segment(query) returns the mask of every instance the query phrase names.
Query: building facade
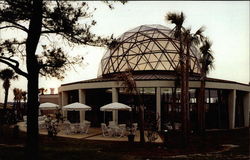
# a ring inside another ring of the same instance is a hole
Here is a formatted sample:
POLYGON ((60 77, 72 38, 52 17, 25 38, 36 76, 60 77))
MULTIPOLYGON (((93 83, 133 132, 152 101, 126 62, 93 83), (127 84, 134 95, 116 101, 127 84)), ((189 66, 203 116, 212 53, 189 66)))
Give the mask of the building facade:
MULTIPOLYGON (((145 113, 149 111, 154 113, 155 117, 159 117, 159 128, 163 130, 168 122, 181 122, 181 115, 180 96, 181 90, 179 85, 180 79, 178 74, 179 62, 179 42, 174 38, 173 31, 165 26, 157 25, 142 25, 126 32, 120 36, 117 43, 105 53, 101 61, 98 78, 61 85, 59 89, 59 105, 63 106, 74 102, 78 102, 86 104, 92 107, 92 111, 86 113, 86 118, 90 121, 93 126, 98 126, 103 120, 103 114, 99 108, 107 103, 116 102, 124 103, 131 106, 133 110, 132 113, 121 112, 106 113, 107 121, 112 118, 120 123, 126 123, 129 116, 136 122, 138 115, 138 105, 137 100, 141 98, 140 105, 144 106, 145 113), (132 71, 134 80, 140 96, 127 93, 123 81, 118 77, 122 74, 126 73, 127 68, 132 71)), ((205 103, 205 117, 206 129, 231 129, 239 127, 249 127, 250 95, 250 85, 218 79, 210 78, 206 78, 205 103)), ((191 47, 190 52, 190 63, 189 96, 191 129, 197 129, 197 113, 200 85, 200 58, 198 49, 191 47)), ((80 115, 72 112, 71 117, 80 115)))

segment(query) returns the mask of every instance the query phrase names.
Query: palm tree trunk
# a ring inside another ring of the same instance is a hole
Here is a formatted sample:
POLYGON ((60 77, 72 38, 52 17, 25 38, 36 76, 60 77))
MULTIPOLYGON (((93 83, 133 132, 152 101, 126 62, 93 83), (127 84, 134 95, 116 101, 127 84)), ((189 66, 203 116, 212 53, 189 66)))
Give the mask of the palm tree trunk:
POLYGON ((198 128, 198 132, 200 135, 204 135, 205 129, 205 77, 203 66, 201 70, 201 74, 200 91, 198 105, 198 123, 199 127, 198 128))
POLYGON ((187 123, 188 119, 187 112, 187 100, 186 93, 187 95, 186 86, 186 72, 185 59, 185 55, 183 50, 183 46, 181 32, 180 30, 180 35, 179 39, 180 43, 180 57, 181 75, 181 98, 182 116, 182 124, 183 142, 183 146, 186 147, 188 139, 188 132, 187 123))
POLYGON ((205 78, 206 77, 202 78, 201 85, 201 113, 200 111, 201 117, 200 115, 201 119, 201 123, 200 121, 201 125, 200 123, 201 127, 201 135, 204 135, 205 131, 205 78))
POLYGON ((5 93, 4 106, 3 108, 4 112, 5 112, 7 108, 8 96, 9 88, 5 88, 5 93))
MULTIPOLYGON (((177 108, 176 103, 176 92, 177 86, 175 86, 175 88, 173 90, 173 104, 172 108, 176 111, 176 106, 177 108)), ((174 112, 174 114, 172 118, 175 119, 177 118, 176 112, 174 112)), ((173 125, 172 121, 171 124, 172 125, 173 125)))
POLYGON ((187 47, 186 62, 186 71, 185 69, 186 73, 186 93, 185 95, 186 99, 185 103, 186 101, 186 115, 187 125, 186 123, 187 127, 187 144, 189 143, 189 139, 190 127, 190 116, 189 101, 189 77, 190 61, 190 51, 189 53, 190 47, 188 43, 187 47))
POLYGON ((145 128, 144 130, 144 109, 143 105, 140 105, 139 108, 140 122, 140 141, 141 143, 145 143, 145 139, 144 132, 145 128))
POLYGON ((144 132, 145 128, 144 127, 144 106, 142 104, 142 100, 140 94, 136 88, 136 95, 138 96, 138 100, 137 100, 139 108, 139 116, 140 132, 140 141, 141 143, 145 143, 145 139, 144 132))

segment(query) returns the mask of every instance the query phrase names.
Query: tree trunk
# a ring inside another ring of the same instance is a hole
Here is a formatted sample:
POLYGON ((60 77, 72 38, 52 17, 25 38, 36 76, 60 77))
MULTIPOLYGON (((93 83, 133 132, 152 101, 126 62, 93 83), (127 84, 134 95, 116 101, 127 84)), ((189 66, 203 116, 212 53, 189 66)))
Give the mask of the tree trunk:
POLYGON ((145 143, 144 130, 144 108, 142 104, 140 104, 139 108, 140 122, 140 141, 141 143, 145 143))
POLYGON ((204 74, 205 76, 203 69, 204 71, 203 66, 201 70, 201 74, 200 91, 199 95, 198 108, 198 134, 200 135, 204 135, 205 129, 205 78, 204 74))
MULTIPOLYGON (((6 112, 7 107, 8 97, 9 88, 5 88, 5 93, 4 106, 3 108, 4 112, 6 112)), ((4 114, 5 114, 5 113, 4 113, 4 114)))
POLYGON ((180 45, 180 57, 181 75, 181 98, 182 116, 182 124, 183 142, 183 146, 186 147, 188 142, 188 131, 187 124, 188 120, 187 111, 187 100, 186 93, 187 95, 186 86, 186 67, 185 62, 186 64, 185 58, 186 60, 185 55, 183 49, 182 39, 181 32, 180 33, 180 39, 179 37, 180 45))
POLYGON ((35 73, 29 73, 28 82, 28 99, 27 106, 28 104, 27 113, 27 134, 26 151, 26 155, 29 160, 34 159, 38 159, 39 143, 38 138, 38 104, 39 106, 38 99, 38 71, 37 73, 33 72, 35 73))
POLYGON ((200 121, 201 129, 201 135, 204 135, 205 131, 205 80, 204 78, 206 77, 204 77, 201 82, 201 113, 200 111, 201 117, 200 115, 201 119, 201 123, 200 121))
POLYGON ((136 89, 136 93, 137 97, 136 95, 137 98, 136 102, 138 103, 137 106, 139 106, 139 121, 140 129, 139 127, 140 131, 140 141, 141 143, 145 143, 145 139, 144 132, 145 128, 144 130, 144 106, 141 104, 143 104, 142 101, 139 91, 136 89))
POLYGON ((189 44, 187 44, 186 65, 185 71, 186 73, 186 93, 185 95, 186 99, 185 103, 186 101, 186 115, 187 125, 186 123, 187 127, 187 145, 189 142, 190 126, 190 115, 189 100, 189 79, 190 63, 190 48, 189 44))
POLYGON ((38 159, 38 150, 39 152, 38 143, 38 104, 39 106, 38 97, 38 83, 39 67, 35 53, 36 53, 36 49, 40 38, 42 25, 42 0, 33 0, 33 3, 32 1, 33 6, 32 10, 33 10, 30 21, 29 28, 28 36, 26 42, 26 63, 28 75, 28 87, 27 118, 27 134, 26 153, 27 159, 38 159))
MULTIPOLYGON (((174 120, 177 119, 178 115, 177 117, 176 110, 176 106, 177 108, 176 103, 176 94, 177 84, 173 90, 172 89, 173 93, 173 101, 172 106, 173 104, 173 110, 175 110, 173 117, 172 117, 174 120)), ((171 121, 171 125, 173 125, 173 121, 171 121)))

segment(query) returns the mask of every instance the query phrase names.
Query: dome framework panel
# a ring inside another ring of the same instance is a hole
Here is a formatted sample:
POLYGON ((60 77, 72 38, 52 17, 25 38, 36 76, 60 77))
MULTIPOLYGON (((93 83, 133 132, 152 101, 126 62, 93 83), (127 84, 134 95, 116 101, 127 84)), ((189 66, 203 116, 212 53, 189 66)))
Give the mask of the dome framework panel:
MULTIPOLYGON (((180 45, 179 41, 174 38, 172 30, 164 26, 160 25, 142 25, 126 32, 118 38, 119 42, 116 47, 107 51, 103 57, 101 61, 101 67, 102 75, 114 73, 124 72, 128 68, 136 71, 165 70, 176 71, 180 64, 179 61, 179 57, 180 45)), ((199 73, 200 69, 199 62, 195 48, 190 48, 190 69, 192 73, 199 73)))

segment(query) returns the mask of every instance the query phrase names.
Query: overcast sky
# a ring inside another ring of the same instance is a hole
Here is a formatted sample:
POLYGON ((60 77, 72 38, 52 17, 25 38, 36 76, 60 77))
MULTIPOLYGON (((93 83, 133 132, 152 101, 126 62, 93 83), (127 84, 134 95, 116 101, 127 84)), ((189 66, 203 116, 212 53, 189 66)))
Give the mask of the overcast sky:
MULTIPOLYGON (((111 10, 101 2, 88 2, 90 6, 94 6, 98 8, 94 14, 94 18, 97 22, 97 24, 93 29, 94 33, 104 36, 110 36, 112 33, 116 37, 129 30, 144 24, 161 24, 171 28, 174 26, 164 20, 167 12, 178 12, 183 11, 186 16, 184 27, 192 27, 193 32, 203 25, 206 29, 204 34, 209 37, 213 44, 212 48, 215 59, 215 68, 208 76, 210 77, 229 80, 244 83, 249 83, 250 79, 249 60, 250 62, 249 49, 249 1, 226 1, 220 2, 214 1, 210 2, 206 1, 200 2, 195 1, 185 2, 178 1, 174 2, 166 1, 131 1, 124 5, 117 3, 114 5, 115 9, 111 10)), ((105 52, 105 48, 98 48, 82 46, 72 48, 67 48, 67 51, 71 54, 82 54, 85 58, 84 64, 81 68, 75 66, 75 70, 66 71, 67 76, 63 81, 41 78, 39 87, 50 88, 58 88, 62 83, 66 83, 95 78, 99 67, 100 60, 105 52)), ((12 91, 15 87, 26 90, 27 81, 23 78, 20 78, 17 82, 12 82, 9 100, 10 102, 13 98, 12 91)), ((0 102, 3 102, 4 96, 4 92, 2 88, 0 91, 0 102)), ((5 67, 2 63, 0 69, 5 67)), ((0 83, 2 86, 2 80, 0 83)))

